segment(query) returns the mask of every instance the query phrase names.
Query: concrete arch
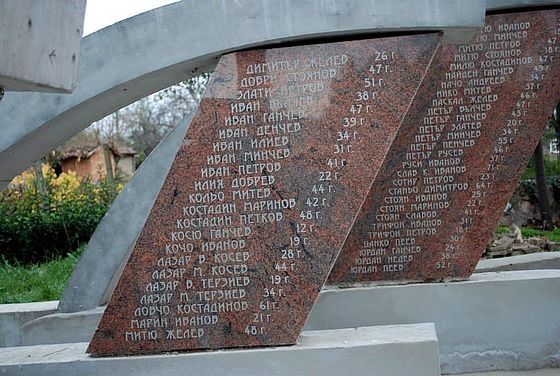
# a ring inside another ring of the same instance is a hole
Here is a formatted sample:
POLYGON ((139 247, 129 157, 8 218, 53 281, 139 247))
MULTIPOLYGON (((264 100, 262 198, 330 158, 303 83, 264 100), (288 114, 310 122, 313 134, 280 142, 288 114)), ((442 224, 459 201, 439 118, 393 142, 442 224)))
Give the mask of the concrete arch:
POLYGON ((220 55, 229 51, 290 41, 302 41, 320 37, 415 30, 444 30, 449 38, 469 38, 484 22, 485 0, 400 0, 398 6, 402 11, 395 11, 395 2, 391 0, 358 0, 346 1, 324 0, 185 0, 125 20, 84 38, 81 45, 79 76, 76 90, 70 95, 19 93, 8 93, 0 105, 0 188, 36 160, 93 122, 136 100, 200 72, 211 70, 220 55))

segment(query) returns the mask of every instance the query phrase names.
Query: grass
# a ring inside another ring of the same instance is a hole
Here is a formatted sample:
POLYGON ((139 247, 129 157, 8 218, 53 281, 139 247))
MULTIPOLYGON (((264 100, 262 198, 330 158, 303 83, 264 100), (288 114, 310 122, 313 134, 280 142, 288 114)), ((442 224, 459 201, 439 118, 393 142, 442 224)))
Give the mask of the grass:
POLYGON ((523 237, 525 238, 534 237, 545 237, 554 242, 560 242, 560 228, 556 228, 553 230, 549 231, 541 230, 530 228, 521 228, 521 232, 523 237))
POLYGON ((13 303, 22 303, 42 301, 56 300, 60 299, 62 293, 81 254, 86 246, 80 246, 78 250, 63 258, 59 258, 37 265, 11 265, 4 261, 0 266, 0 304, 13 303))
MULTIPOLYGON (((560 242, 560 228, 556 228, 550 231, 541 230, 528 227, 521 227, 521 233, 523 238, 538 237, 546 238, 554 242, 560 242)), ((504 234, 512 231, 510 228, 506 226, 498 226, 495 232, 498 234, 504 234)))
MULTIPOLYGON (((545 176, 556 176, 560 175, 560 164, 558 158, 555 156, 545 156, 544 161, 545 176)), ((521 180, 534 179, 535 177, 535 172, 534 159, 532 158, 524 171, 522 175, 521 180)))
POLYGON ((505 234, 511 232, 511 229, 509 227, 505 226, 498 226, 495 231, 496 234, 505 234))

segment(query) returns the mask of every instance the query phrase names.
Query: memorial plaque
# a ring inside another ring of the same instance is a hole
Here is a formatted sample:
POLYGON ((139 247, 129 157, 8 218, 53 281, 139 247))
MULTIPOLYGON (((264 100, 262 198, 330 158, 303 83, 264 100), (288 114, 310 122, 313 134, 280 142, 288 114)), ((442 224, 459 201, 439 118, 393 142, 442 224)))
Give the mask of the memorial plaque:
POLYGON ((559 9, 533 12, 501 14, 487 16, 485 28, 471 44, 457 46, 441 45, 400 128, 329 278, 331 284, 365 281, 437 281, 469 278, 491 236, 515 187, 547 124, 547 120, 560 99, 559 76, 559 9))
POLYGON ((291 344, 295 342, 344 241, 439 43, 440 34, 419 35, 239 52, 223 56, 213 74, 196 115, 181 146, 88 349, 93 356, 291 344))

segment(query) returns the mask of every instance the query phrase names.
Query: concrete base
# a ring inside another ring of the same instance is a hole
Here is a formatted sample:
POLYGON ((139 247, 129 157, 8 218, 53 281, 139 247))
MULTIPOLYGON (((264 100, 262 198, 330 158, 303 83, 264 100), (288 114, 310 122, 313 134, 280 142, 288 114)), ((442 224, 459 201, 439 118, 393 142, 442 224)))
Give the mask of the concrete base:
POLYGON ((105 308, 101 307, 72 313, 58 313, 56 309, 58 301, 12 304, 0 305, 0 348, 9 347, 38 345, 43 344, 54 344, 84 342, 89 342, 98 325, 105 308))
POLYGON ((524 8, 536 7, 541 6, 555 6, 560 5, 560 0, 487 0, 487 11, 514 10, 512 9, 521 10, 524 8))
POLYGON ((554 252, 540 252, 531 254, 508 257, 493 259, 480 260, 474 273, 522 270, 553 269, 560 269, 560 252, 556 251, 554 252))
POLYGON ((31 345, 84 342, 89 342, 94 332, 98 325, 105 307, 99 307, 94 309, 83 312, 69 313, 56 313, 37 318, 28 322, 21 326, 21 344, 26 346, 31 345))
POLYGON ((53 376, 66 375, 115 375, 132 374, 136 376, 147 375, 169 376, 190 375, 223 376, 302 375, 345 375, 349 374, 385 376, 440 376, 437 339, 433 324, 410 325, 321 331, 302 333, 298 345, 282 347, 144 356, 104 358, 92 358, 84 352, 88 343, 78 343, 67 345, 49 345, 9 348, 0 351, 0 374, 53 376))
POLYGON ((560 367, 560 270, 539 270, 474 274, 469 281, 448 283, 358 287, 345 289, 329 288, 323 290, 311 313, 305 328, 309 330, 344 328, 365 326, 403 324, 419 322, 435 322, 440 345, 442 372, 450 374, 487 371, 550 368, 560 367))
POLYGON ((52 314, 57 311, 58 301, 52 301, 50 302, 43 302, 20 304, 0 304, 0 348, 3 347, 17 346, 25 343, 22 334, 22 328, 26 322, 31 322, 38 318, 52 314))
MULTIPOLYGON (((307 322, 306 329, 310 330, 343 328, 378 325, 405 324, 421 322, 435 322, 439 336, 443 371, 448 374, 497 370, 535 369, 549 367, 560 367, 560 270, 525 271, 475 274, 470 281, 447 283, 360 287, 345 289, 328 288, 323 291, 307 322)), ((102 308, 69 314, 53 314, 45 309, 44 316, 11 329, 19 341, 7 343, 2 346, 19 346, 32 344, 89 341, 102 314, 102 308)), ((11 315, 22 314, 27 308, 28 304, 12 305, 11 315)))

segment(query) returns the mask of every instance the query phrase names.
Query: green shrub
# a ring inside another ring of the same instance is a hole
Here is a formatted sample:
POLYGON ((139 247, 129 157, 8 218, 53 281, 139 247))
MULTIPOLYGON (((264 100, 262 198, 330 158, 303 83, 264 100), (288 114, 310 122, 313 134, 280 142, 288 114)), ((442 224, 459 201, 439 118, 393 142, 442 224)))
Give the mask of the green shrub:
POLYGON ((81 182, 74 173, 64 173, 56 178, 53 171, 43 167, 43 190, 39 189, 36 178, 25 177, 0 193, 0 254, 5 261, 12 263, 16 262, 26 264, 35 263, 65 255, 74 250, 82 243, 87 242, 104 214, 108 209, 121 187, 107 181, 93 183, 88 179, 81 182))

